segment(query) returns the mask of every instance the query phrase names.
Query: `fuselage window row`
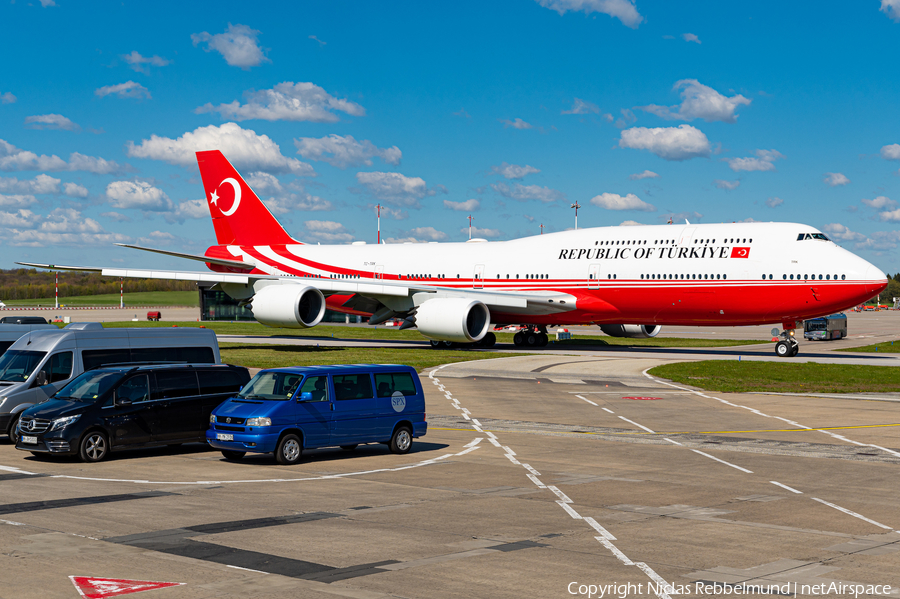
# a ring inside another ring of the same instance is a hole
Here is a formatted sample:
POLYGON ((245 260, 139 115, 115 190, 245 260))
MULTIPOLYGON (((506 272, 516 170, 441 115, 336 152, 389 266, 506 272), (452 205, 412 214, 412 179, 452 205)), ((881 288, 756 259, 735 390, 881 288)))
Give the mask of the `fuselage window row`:
POLYGON ((723 280, 727 279, 727 274, 687 274, 689 275, 681 274, 682 275, 674 274, 651 274, 645 275, 641 274, 641 279, 658 280, 716 280, 723 280))

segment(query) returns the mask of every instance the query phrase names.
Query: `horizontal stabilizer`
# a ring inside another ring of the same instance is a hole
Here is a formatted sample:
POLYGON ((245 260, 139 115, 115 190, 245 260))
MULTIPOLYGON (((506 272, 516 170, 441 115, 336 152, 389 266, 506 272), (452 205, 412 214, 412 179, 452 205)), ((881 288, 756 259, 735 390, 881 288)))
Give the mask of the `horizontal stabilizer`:
POLYGON ((178 252, 167 250, 148 248, 134 245, 117 243, 118 246, 141 250, 176 257, 204 262, 249 271, 254 269, 256 265, 238 261, 212 257, 201 255, 178 252))

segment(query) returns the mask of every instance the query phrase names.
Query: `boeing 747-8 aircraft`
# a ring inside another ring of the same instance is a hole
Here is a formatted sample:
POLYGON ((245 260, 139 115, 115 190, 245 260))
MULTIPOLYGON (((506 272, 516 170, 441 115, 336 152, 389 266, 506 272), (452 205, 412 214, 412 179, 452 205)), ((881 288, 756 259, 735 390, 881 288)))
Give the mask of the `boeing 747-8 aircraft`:
POLYGON ((590 228, 499 242, 472 240, 466 243, 311 245, 296 240, 287 233, 225 157, 217 150, 196 152, 218 244, 209 248, 203 256, 148 248, 141 249, 205 262, 211 272, 182 272, 19 263, 48 269, 97 271, 106 276, 173 279, 213 282, 230 296, 248 304, 258 322, 275 327, 310 328, 320 323, 326 307, 347 313, 370 315, 370 325, 402 318, 401 328, 415 327, 436 346, 451 342, 493 345, 490 324, 520 324, 527 328, 515 337, 517 345, 546 345, 548 325, 597 324, 607 335, 637 337, 655 336, 663 325, 735 326, 774 323, 784 327, 775 352, 782 356, 795 356, 799 348, 792 334, 802 320, 837 312, 865 302, 888 286, 886 276, 877 267, 837 245, 814 227, 792 223, 697 224, 590 228))

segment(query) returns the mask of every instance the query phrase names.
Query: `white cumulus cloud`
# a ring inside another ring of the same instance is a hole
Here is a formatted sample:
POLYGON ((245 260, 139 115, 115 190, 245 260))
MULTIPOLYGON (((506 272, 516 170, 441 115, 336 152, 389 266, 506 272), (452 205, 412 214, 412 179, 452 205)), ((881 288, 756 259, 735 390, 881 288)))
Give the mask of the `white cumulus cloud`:
POLYGON ((829 172, 825 174, 824 182, 830 186, 834 187, 837 186, 841 186, 849 184, 851 180, 841 173, 835 173, 829 172))
POLYGON ((425 181, 419 177, 408 177, 399 173, 385 172, 359 172, 356 176, 357 180, 367 193, 378 199, 391 203, 398 206, 416 208, 420 207, 419 201, 427 196, 432 196, 439 192, 446 192, 442 186, 429 189, 425 181))
POLYGON ((212 149, 218 149, 239 169, 257 170, 272 173, 290 173, 302 176, 310 176, 316 173, 310 164, 282 155, 280 148, 272 139, 265 135, 258 135, 250 129, 244 129, 235 123, 226 123, 218 127, 213 125, 198 128, 175 139, 153 135, 139 144, 129 141, 126 146, 128 156, 164 161, 174 165, 189 166, 196 164, 195 152, 212 149))
POLYGON ((891 199, 885 196, 878 196, 872 199, 861 199, 862 203, 868 207, 876 210, 891 209, 896 208, 898 204, 897 201, 891 199))
POLYGON ((697 35, 690 33, 682 33, 682 39, 687 42, 693 42, 698 44, 702 43, 697 35))
POLYGON ((174 210, 173 204, 165 192, 144 181, 114 181, 107 185, 106 195, 111 199, 111 207, 122 209, 137 209, 145 211, 161 212, 174 210))
POLYGON ((239 121, 254 119, 273 121, 303 121, 332 123, 341 120, 335 112, 343 112, 352 116, 365 116, 365 109, 360 105, 349 100, 336 98, 317 85, 307 82, 294 83, 289 81, 277 84, 271 89, 244 92, 246 103, 242 104, 236 100, 228 104, 215 105, 208 103, 194 110, 197 114, 218 112, 223 119, 233 119, 239 121))
POLYGON ((149 57, 145 57, 136 51, 133 51, 129 54, 119 56, 127 63, 132 70, 143 73, 149 73, 149 70, 146 65, 161 67, 169 65, 171 61, 156 55, 149 57))
POLYGON ((102 87, 95 90, 95 94, 99 97, 104 97, 108 95, 115 95, 120 98, 146 99, 150 99, 151 95, 148 89, 142 85, 130 80, 124 83, 102 87))
POLYGON ((605 14, 618 19, 625 25, 635 30, 644 19, 638 12, 633 2, 629 0, 536 0, 541 6, 555 11, 562 15, 569 11, 590 14, 595 12, 605 14))
POLYGON ((841 241, 847 241, 860 242, 866 239, 866 235, 852 231, 844 225, 839 223, 832 223, 824 225, 823 230, 829 234, 831 238, 841 241))
POLYGON ((714 184, 717 188, 729 191, 736 189, 740 186, 740 180, 731 181, 716 179, 718 180, 714 180, 714 184))
POLYGON ((900 0, 881 0, 881 4, 880 11, 885 13, 889 18, 896 22, 900 22, 900 0))
POLYGON ((344 169, 350 166, 372 165, 372 158, 377 157, 388 164, 399 166, 402 156, 401 151, 395 146, 388 148, 379 148, 368 140, 358 141, 350 135, 342 136, 332 134, 323 138, 314 138, 302 137, 294 140, 298 154, 307 159, 320 161, 324 161, 338 168, 344 169))
POLYGON ((500 119, 500 122, 504 124, 504 128, 512 127, 516 129, 530 129, 535 128, 530 123, 526 122, 520 118, 515 118, 514 120, 500 119))
POLYGON ((739 94, 729 97, 724 96, 712 88, 701 83, 695 79, 684 79, 676 82, 673 87, 673 91, 679 91, 683 101, 680 105, 669 107, 654 104, 636 107, 668 120, 684 120, 689 121, 699 118, 707 122, 719 121, 730 123, 736 122, 737 116, 734 111, 741 105, 749 105, 752 101, 739 94))
POLYGON ((5 104, 14 103, 18 100, 16 96, 10 92, 7 92, 0 94, 0 104, 5 104))
POLYGON ((86 171, 98 174, 110 174, 123 170, 116 162, 84 155, 77 152, 72 152, 68 163, 56 155, 38 155, 33 152, 20 149, 0 138, 0 171, 27 171, 32 170, 55 171, 86 171))
POLYGON ((64 183, 63 186, 65 195, 72 197, 83 198, 88 197, 89 193, 87 188, 79 184, 75 183, 64 183))
POLYGON ((354 240, 354 235, 348 230, 340 223, 332 221, 311 220, 304 223, 307 231, 306 238, 311 241, 317 241, 329 243, 346 243, 354 240))
POLYGON ((61 114, 46 114, 44 115, 35 115, 26 117, 24 122, 28 128, 35 129, 48 129, 57 130, 80 131, 80 126, 61 114))
MULTIPOLYGON (((471 228, 472 238, 494 238, 499 237, 503 234, 497 229, 473 227, 471 228)), ((469 227, 464 227, 460 229, 461 233, 468 235, 469 231, 469 227)))
POLYGON ((0 177, 0 192, 7 193, 32 194, 57 194, 60 190, 60 180, 44 174, 41 174, 30 180, 20 180, 16 178, 8 178, 0 177))
POLYGON ((574 100, 572 108, 568 110, 563 110, 560 114, 588 114, 590 113, 599 114, 600 110, 597 105, 586 101, 576 97, 574 100))
POLYGON ((657 211, 654 206, 641 200, 637 195, 629 193, 625 196, 613 193, 603 193, 596 196, 590 200, 591 204, 595 205, 608 210, 631 210, 649 212, 657 211))
POLYGON ((646 170, 642 172, 629 175, 629 180, 639 180, 651 178, 659 178, 660 175, 650 170, 646 170))
POLYGON ((889 160, 900 160, 900 144, 896 144, 886 145, 882 147, 880 153, 883 158, 889 160))
POLYGON ((477 199, 470 199, 462 202, 455 202, 448 200, 444 200, 443 204, 445 207, 455 211, 477 211, 480 207, 480 201, 477 199))
POLYGON ((507 179, 521 179, 530 174, 539 173, 540 170, 529 165, 522 166, 511 164, 504 162, 497 166, 492 166, 492 172, 500 175, 507 179))
POLYGON ((32 195, 28 194, 18 194, 8 195, 0 194, 0 207, 22 208, 33 204, 37 202, 36 198, 32 195))
POLYGON ((548 202, 565 199, 566 195, 557 190, 536 185, 525 185, 518 183, 514 183, 511 185, 504 183, 491 184, 492 189, 504 197, 520 201, 524 201, 533 199, 548 202))
POLYGON ((889 211, 884 211, 879 214, 879 220, 886 222, 900 222, 900 209, 896 209, 889 211))
POLYGON ((411 239, 429 241, 445 241, 450 237, 445 233, 430 226, 424 227, 416 227, 404 234, 411 239))
POLYGON ((766 206, 770 208, 775 208, 783 204, 784 200, 778 197, 769 197, 765 202, 766 206))
POLYGON ((666 160, 675 161, 680 161, 698 157, 708 157, 711 152, 711 147, 708 139, 703 132, 690 125, 681 125, 677 127, 653 128, 636 127, 622 131, 619 146, 623 148, 629 148, 649 151, 666 160))
POLYGON ((737 158, 725 159, 732 170, 736 172, 743 171, 775 171, 774 161, 785 158, 781 153, 775 150, 756 150, 756 157, 737 158))
POLYGON ((206 42, 205 52, 216 51, 222 55, 230 66, 236 66, 246 70, 263 62, 271 62, 264 54, 257 42, 257 37, 260 32, 245 25, 233 25, 229 23, 228 27, 224 33, 212 35, 206 32, 190 35, 194 46, 206 42))

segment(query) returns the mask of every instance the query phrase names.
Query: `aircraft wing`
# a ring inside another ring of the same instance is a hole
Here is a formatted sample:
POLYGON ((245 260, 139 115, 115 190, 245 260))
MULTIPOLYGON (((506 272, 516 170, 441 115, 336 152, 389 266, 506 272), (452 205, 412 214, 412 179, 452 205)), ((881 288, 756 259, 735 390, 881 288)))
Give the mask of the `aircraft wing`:
POLYGON ((510 291, 502 292, 411 284, 407 282, 372 279, 343 280, 312 277, 286 277, 282 275, 264 274, 174 271, 101 267, 69 266, 54 264, 16 262, 24 266, 53 270, 96 272, 103 276, 125 278, 141 278, 252 285, 255 281, 273 281, 286 280, 293 284, 309 285, 322 291, 324 295, 341 294, 355 294, 378 301, 381 296, 411 297, 421 294, 437 297, 461 297, 479 300, 490 308, 515 313, 546 314, 570 311, 576 309, 576 298, 566 293, 550 292, 530 292, 510 291))

